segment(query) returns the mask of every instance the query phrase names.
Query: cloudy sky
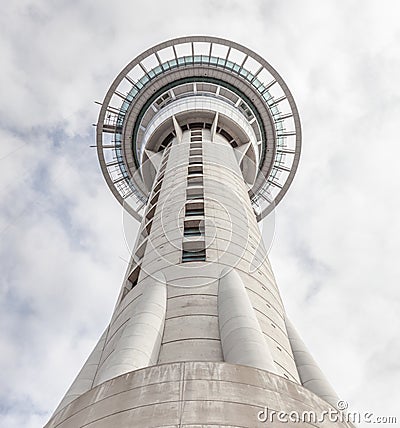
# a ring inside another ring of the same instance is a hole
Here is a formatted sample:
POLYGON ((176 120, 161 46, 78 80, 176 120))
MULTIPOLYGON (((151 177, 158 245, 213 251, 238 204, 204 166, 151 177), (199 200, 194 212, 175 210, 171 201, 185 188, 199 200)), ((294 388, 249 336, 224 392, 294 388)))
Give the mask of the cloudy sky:
POLYGON ((128 258, 122 223, 122 210, 103 182, 93 147, 98 105, 116 74, 135 56, 152 45, 176 36, 204 34, 228 38, 251 48, 270 62, 286 80, 297 102, 303 125, 303 154, 295 181, 276 213, 277 224, 271 259, 289 314, 313 354, 342 399, 348 401, 350 410, 400 417, 400 331, 399 312, 400 292, 399 147, 400 97, 400 7, 396 1, 300 1, 234 0, 160 1, 60 1, 20 0, 3 4, 0 16, 0 84, 2 100, 0 104, 0 253, 2 272, 0 283, 0 426, 10 428, 34 428, 42 426, 48 419, 97 340, 110 317, 128 258))

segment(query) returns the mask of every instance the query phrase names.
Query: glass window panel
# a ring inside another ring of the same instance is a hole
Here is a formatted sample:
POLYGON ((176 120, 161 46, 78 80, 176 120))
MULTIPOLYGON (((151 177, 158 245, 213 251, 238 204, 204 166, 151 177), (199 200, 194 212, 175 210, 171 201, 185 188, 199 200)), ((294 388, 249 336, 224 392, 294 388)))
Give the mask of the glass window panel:
POLYGON ((145 73, 144 72, 139 65, 136 65, 132 70, 127 73, 130 78, 134 81, 138 81, 145 73))
POLYGON ((158 56, 159 56, 162 63, 163 63, 175 58, 174 53, 172 47, 168 47, 158 51, 158 56))
POLYGON ((176 45, 175 48, 178 57, 182 57, 187 56, 192 54, 191 45, 190 43, 181 43, 183 44, 176 45))
POLYGON ((150 55, 141 61, 141 62, 146 69, 149 70, 153 69, 154 68, 158 65, 159 65, 158 61, 155 55, 153 54, 150 55))
POLYGON ((254 74, 260 69, 261 65, 259 62, 254 59, 250 57, 248 57, 244 65, 245 68, 253 74, 254 74))
POLYGON ((245 57, 245 54, 234 48, 232 48, 229 54, 229 55, 228 59, 235 63, 240 64, 242 63, 245 57))
POLYGON ((217 44, 213 43, 212 48, 212 56, 224 58, 226 58, 227 53, 229 48, 228 47, 228 46, 217 44))
POLYGON ((210 43, 208 42, 194 42, 194 51, 195 55, 208 55, 209 53, 210 47, 210 43))

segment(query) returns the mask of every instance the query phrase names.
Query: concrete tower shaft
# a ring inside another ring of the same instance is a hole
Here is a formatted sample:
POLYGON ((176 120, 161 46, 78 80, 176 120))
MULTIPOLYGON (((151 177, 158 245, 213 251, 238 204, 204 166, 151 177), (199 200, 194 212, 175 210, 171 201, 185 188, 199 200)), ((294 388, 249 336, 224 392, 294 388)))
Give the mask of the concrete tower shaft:
MULTIPOLYGON (((257 55, 237 44, 214 38, 192 37, 172 40, 149 50, 132 62, 117 78, 107 95, 100 113, 97 131, 99 159, 107 182, 117 198, 140 223, 139 233, 111 321, 46 427, 230 427, 251 427, 266 426, 256 416, 266 407, 275 412, 314 412, 318 416, 336 406, 338 399, 287 318, 257 222, 270 212, 286 191, 296 170, 300 146, 300 127, 295 104, 286 86, 274 70, 257 55), (284 89, 283 95, 273 97, 269 91, 275 84, 284 89), (261 73, 267 69, 274 79, 265 84, 261 73), (238 63, 229 56, 235 50, 244 54, 238 63), (109 104, 114 96, 122 100, 118 108, 109 104), (118 89, 122 81, 130 83, 124 94, 118 89), (276 106, 286 100, 289 111, 282 111, 276 106), (130 73, 137 67, 145 74, 133 77, 130 73), (182 45, 188 45, 189 53, 180 53, 182 45), (144 63, 152 54, 156 64, 144 63), (203 54, 196 51, 200 43, 203 54)), ((326 422, 298 423, 302 426, 346 427, 347 423, 326 422)))

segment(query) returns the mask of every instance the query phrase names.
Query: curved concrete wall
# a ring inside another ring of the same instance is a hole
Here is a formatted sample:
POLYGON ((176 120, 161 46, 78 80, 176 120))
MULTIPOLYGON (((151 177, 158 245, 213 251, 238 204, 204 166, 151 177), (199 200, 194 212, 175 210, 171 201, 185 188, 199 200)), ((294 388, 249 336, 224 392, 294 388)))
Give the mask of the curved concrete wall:
POLYGON ((270 352, 242 281, 238 273, 233 270, 226 270, 222 272, 222 277, 219 282, 218 302, 219 327, 224 358, 224 361, 234 364, 239 364, 246 365, 270 371, 274 373, 277 371, 270 352))
POLYGON ((146 287, 135 306, 132 317, 126 324, 118 341, 113 351, 99 372, 96 379, 96 385, 125 373, 148 366, 156 364, 158 359, 164 326, 166 307, 166 284, 161 282, 156 282, 146 287))
POLYGON ((352 424, 326 421, 325 422, 281 423, 275 418, 274 422, 262 422, 258 420, 258 414, 268 408, 268 412, 295 412, 299 414, 312 411, 319 417, 330 408, 329 404, 302 386, 265 371, 243 366, 217 362, 187 362, 160 365, 135 371, 106 382, 86 393, 55 415, 45 428, 75 428, 79 427, 98 428, 158 427, 171 428, 219 428, 223 427, 238 428, 288 427, 293 426, 301 428, 350 428, 352 424))
POLYGON ((337 395, 331 386, 304 344, 291 322, 286 317, 286 322, 289 339, 302 385, 322 398, 336 408, 339 399, 337 395))

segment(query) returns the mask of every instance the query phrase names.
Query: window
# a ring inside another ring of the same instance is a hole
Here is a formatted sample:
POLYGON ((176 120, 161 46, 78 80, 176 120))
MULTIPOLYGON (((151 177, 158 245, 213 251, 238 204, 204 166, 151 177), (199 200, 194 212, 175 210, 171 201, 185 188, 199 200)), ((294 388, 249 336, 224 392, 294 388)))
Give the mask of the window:
POLYGON ((162 160, 161 165, 163 168, 166 166, 168 160, 168 156, 166 154, 162 160))
POLYGON ((203 183, 203 177, 200 175, 195 175, 197 176, 190 177, 189 176, 187 180, 188 184, 188 187, 199 186, 201 186, 203 183))
POLYGON ((189 220, 184 222, 184 235, 185 237, 198 236, 202 236, 204 233, 204 222, 201 220, 189 220))
POLYGON ((193 208, 188 208, 190 209, 186 209, 186 216, 197 216, 204 215, 204 209, 202 208, 197 208, 199 209, 193 208))
POLYGON ((137 285, 140 271, 140 266, 136 266, 132 271, 128 277, 129 285, 130 289, 131 289, 137 285))
POLYGON ((244 113, 248 120, 250 120, 254 117, 251 111, 247 105, 243 102, 239 104, 239 109, 244 113))
POLYGON ((135 256, 136 260, 140 260, 144 255, 147 244, 147 238, 145 238, 141 244, 138 247, 135 253, 135 256))
POLYGON ((170 93, 166 93, 161 96, 161 97, 156 100, 155 104, 159 107, 166 101, 170 99, 172 97, 168 94, 170 93))
POLYGON ((202 148, 202 144, 197 142, 193 143, 190 144, 190 149, 200 149, 202 148))
POLYGON ((151 220, 146 224, 145 229, 147 233, 147 235, 149 235, 151 230, 152 224, 152 220, 151 220))
POLYGON ((154 216, 156 209, 157 205, 154 205, 148 212, 146 215, 146 219, 149 220, 151 220, 154 216))
POLYGON ((204 125, 204 123, 200 122, 193 122, 195 123, 190 123, 189 128, 190 126, 191 131, 199 130, 201 131, 203 129, 204 125))
POLYGON ((197 164, 193 165, 190 165, 188 168, 188 175, 201 174, 203 173, 203 169, 202 164, 197 164))
POLYGON ((202 156, 191 156, 189 159, 189 163, 190 165, 198 163, 200 163, 201 165, 202 161, 202 156))
POLYGON ((187 200, 203 199, 203 195, 204 196, 202 187, 190 187, 192 188, 188 188, 186 192, 186 196, 187 200))
POLYGON ((162 181, 160 181, 156 186, 153 191, 153 194, 157 193, 161 188, 162 184, 162 181))
POLYGON ((233 140, 233 137, 227 132, 223 129, 219 128, 218 128, 217 132, 218 132, 229 141, 233 140))
POLYGON ((185 215, 188 216, 204 216, 204 203, 202 202, 195 202, 187 204, 186 203, 185 211, 185 215))
POLYGON ((184 229, 184 236, 201 236, 202 234, 201 230, 197 227, 188 227, 184 229))
POLYGON ((158 176, 157 181, 157 182, 161 182, 163 180, 164 176, 164 171, 158 176))
POLYGON ((182 262, 203 261, 207 260, 206 259, 206 253, 204 248, 203 250, 195 251, 187 251, 183 250, 182 253, 182 262))
POLYGON ((200 148, 196 148, 192 149, 191 147, 190 152, 190 156, 195 156, 202 155, 202 149, 200 148))
POLYGON ((140 266, 136 265, 136 267, 132 270, 127 279, 125 283, 125 285, 122 292, 121 301, 125 298, 128 293, 137 285, 140 271, 140 266))
POLYGON ((157 204, 157 202, 159 198, 160 192, 155 193, 157 194, 153 194, 153 196, 151 200, 149 205, 153 206, 156 202, 157 204))

